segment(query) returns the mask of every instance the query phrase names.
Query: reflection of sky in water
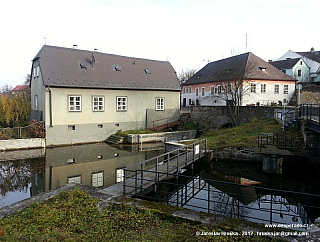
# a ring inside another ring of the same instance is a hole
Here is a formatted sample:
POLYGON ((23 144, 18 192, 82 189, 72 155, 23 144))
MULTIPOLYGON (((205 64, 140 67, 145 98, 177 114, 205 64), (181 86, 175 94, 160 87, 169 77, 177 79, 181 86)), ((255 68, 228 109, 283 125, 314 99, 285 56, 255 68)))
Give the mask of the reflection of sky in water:
POLYGON ((0 208, 6 206, 10 205, 17 202, 31 197, 30 192, 31 182, 29 185, 28 183, 28 187, 26 190, 20 191, 12 191, 7 193, 5 197, 1 197, 0 200, 0 208))
MULTIPOLYGON (((272 205, 273 214, 270 214, 271 202, 270 204, 271 195, 265 195, 259 198, 259 197, 252 198, 253 201, 246 205, 240 201, 232 197, 220 190, 208 184, 204 184, 201 190, 196 190, 193 197, 191 189, 190 188, 187 197, 184 191, 186 191, 185 187, 179 190, 178 200, 179 198, 179 204, 184 204, 182 207, 204 212, 208 212, 208 194, 207 190, 209 185, 210 193, 209 197, 210 201, 209 205, 210 213, 213 213, 238 218, 238 202, 240 206, 239 213, 241 219, 264 224, 269 224, 272 217, 272 224, 306 224, 306 221, 302 221, 300 216, 306 216, 303 206, 299 207, 290 204, 286 199, 279 196, 273 196, 272 205)), ((173 205, 177 205, 177 192, 169 199, 169 204, 173 205)), ((297 230, 306 230, 303 228, 293 228, 297 230)), ((192 181, 187 185, 192 187, 192 181)), ((248 196, 243 194, 241 195, 248 196)))

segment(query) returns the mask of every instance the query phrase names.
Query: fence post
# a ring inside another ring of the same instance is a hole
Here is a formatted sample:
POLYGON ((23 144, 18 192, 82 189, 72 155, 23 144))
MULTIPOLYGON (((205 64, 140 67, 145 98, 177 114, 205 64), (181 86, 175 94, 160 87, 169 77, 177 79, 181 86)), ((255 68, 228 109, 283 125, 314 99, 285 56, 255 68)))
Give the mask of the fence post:
POLYGON ((211 184, 207 183, 208 189, 207 188, 208 198, 208 205, 207 203, 208 209, 208 213, 210 213, 210 185, 211 184))
POLYGON ((138 170, 136 170, 135 173, 135 197, 137 194, 137 184, 138 180, 137 182, 138 177, 137 179, 138 170))
POLYGON ((237 189, 238 187, 237 191, 238 195, 237 210, 237 214, 238 212, 237 217, 239 220, 240 208, 240 191, 239 186, 241 185, 237 184, 237 189))
POLYGON ((272 214, 273 216, 272 211, 272 204, 273 196, 271 193, 270 207, 270 224, 272 224, 272 214))
POLYGON ((192 163, 194 163, 195 159, 195 144, 193 144, 193 158, 192 163))
POLYGON ((123 194, 125 197, 126 193, 126 169, 124 169, 123 184, 123 194))
POLYGON ((141 165, 142 170, 141 168, 141 175, 140 173, 141 179, 141 187, 140 192, 142 192, 143 188, 144 174, 144 163, 145 165, 144 161, 141 165))
POLYGON ((178 149, 177 152, 177 172, 179 172, 179 159, 180 153, 180 149, 178 149))

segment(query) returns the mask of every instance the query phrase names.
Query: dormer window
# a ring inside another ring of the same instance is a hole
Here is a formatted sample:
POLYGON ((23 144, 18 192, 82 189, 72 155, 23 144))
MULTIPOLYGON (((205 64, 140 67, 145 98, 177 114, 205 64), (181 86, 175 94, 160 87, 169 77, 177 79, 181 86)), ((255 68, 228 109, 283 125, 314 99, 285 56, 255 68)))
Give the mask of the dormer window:
POLYGON ((121 71, 121 66, 117 65, 114 67, 115 71, 119 72, 118 71, 122 72, 121 71))
POLYGON ((260 70, 264 72, 265 72, 267 68, 265 67, 259 67, 260 70))
POLYGON ((147 74, 151 74, 151 71, 147 69, 145 69, 145 73, 147 74))
POLYGON ((201 75, 197 75, 197 79, 201 78, 202 75, 200 74, 201 75))

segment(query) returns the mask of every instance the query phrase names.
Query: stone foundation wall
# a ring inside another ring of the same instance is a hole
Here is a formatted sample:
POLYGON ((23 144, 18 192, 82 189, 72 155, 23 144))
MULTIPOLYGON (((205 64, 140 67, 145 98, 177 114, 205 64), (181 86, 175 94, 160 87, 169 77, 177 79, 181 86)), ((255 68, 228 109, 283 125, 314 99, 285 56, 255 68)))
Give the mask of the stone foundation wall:
POLYGON ((129 134, 127 140, 129 144, 134 144, 152 142, 158 142, 177 141, 182 140, 195 139, 196 137, 196 132, 197 131, 193 130, 191 131, 187 131, 167 132, 160 133, 146 134, 129 134))
MULTIPOLYGON (((229 108, 226 106, 191 106, 191 121, 199 125, 199 127, 206 129, 217 129, 232 123, 232 120, 229 113, 229 108)), ((240 106, 240 115, 239 119, 240 123, 246 123, 254 120, 255 119, 270 118, 274 118, 276 111, 282 107, 274 106, 276 107, 270 106, 240 106)))
POLYGON ((0 151, 9 150, 29 149, 34 148, 44 148, 45 146, 45 139, 39 138, 33 138, 29 139, 18 139, 4 140, 0 140, 0 151))

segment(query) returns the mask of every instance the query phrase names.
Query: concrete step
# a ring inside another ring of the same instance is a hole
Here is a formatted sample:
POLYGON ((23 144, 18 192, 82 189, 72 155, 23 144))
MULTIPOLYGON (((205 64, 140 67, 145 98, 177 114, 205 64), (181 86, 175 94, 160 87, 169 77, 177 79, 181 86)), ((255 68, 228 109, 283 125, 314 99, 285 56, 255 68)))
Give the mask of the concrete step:
POLYGON ((123 137, 115 136, 117 135, 112 134, 111 137, 110 135, 106 141, 108 143, 114 144, 118 144, 123 143, 123 137))

